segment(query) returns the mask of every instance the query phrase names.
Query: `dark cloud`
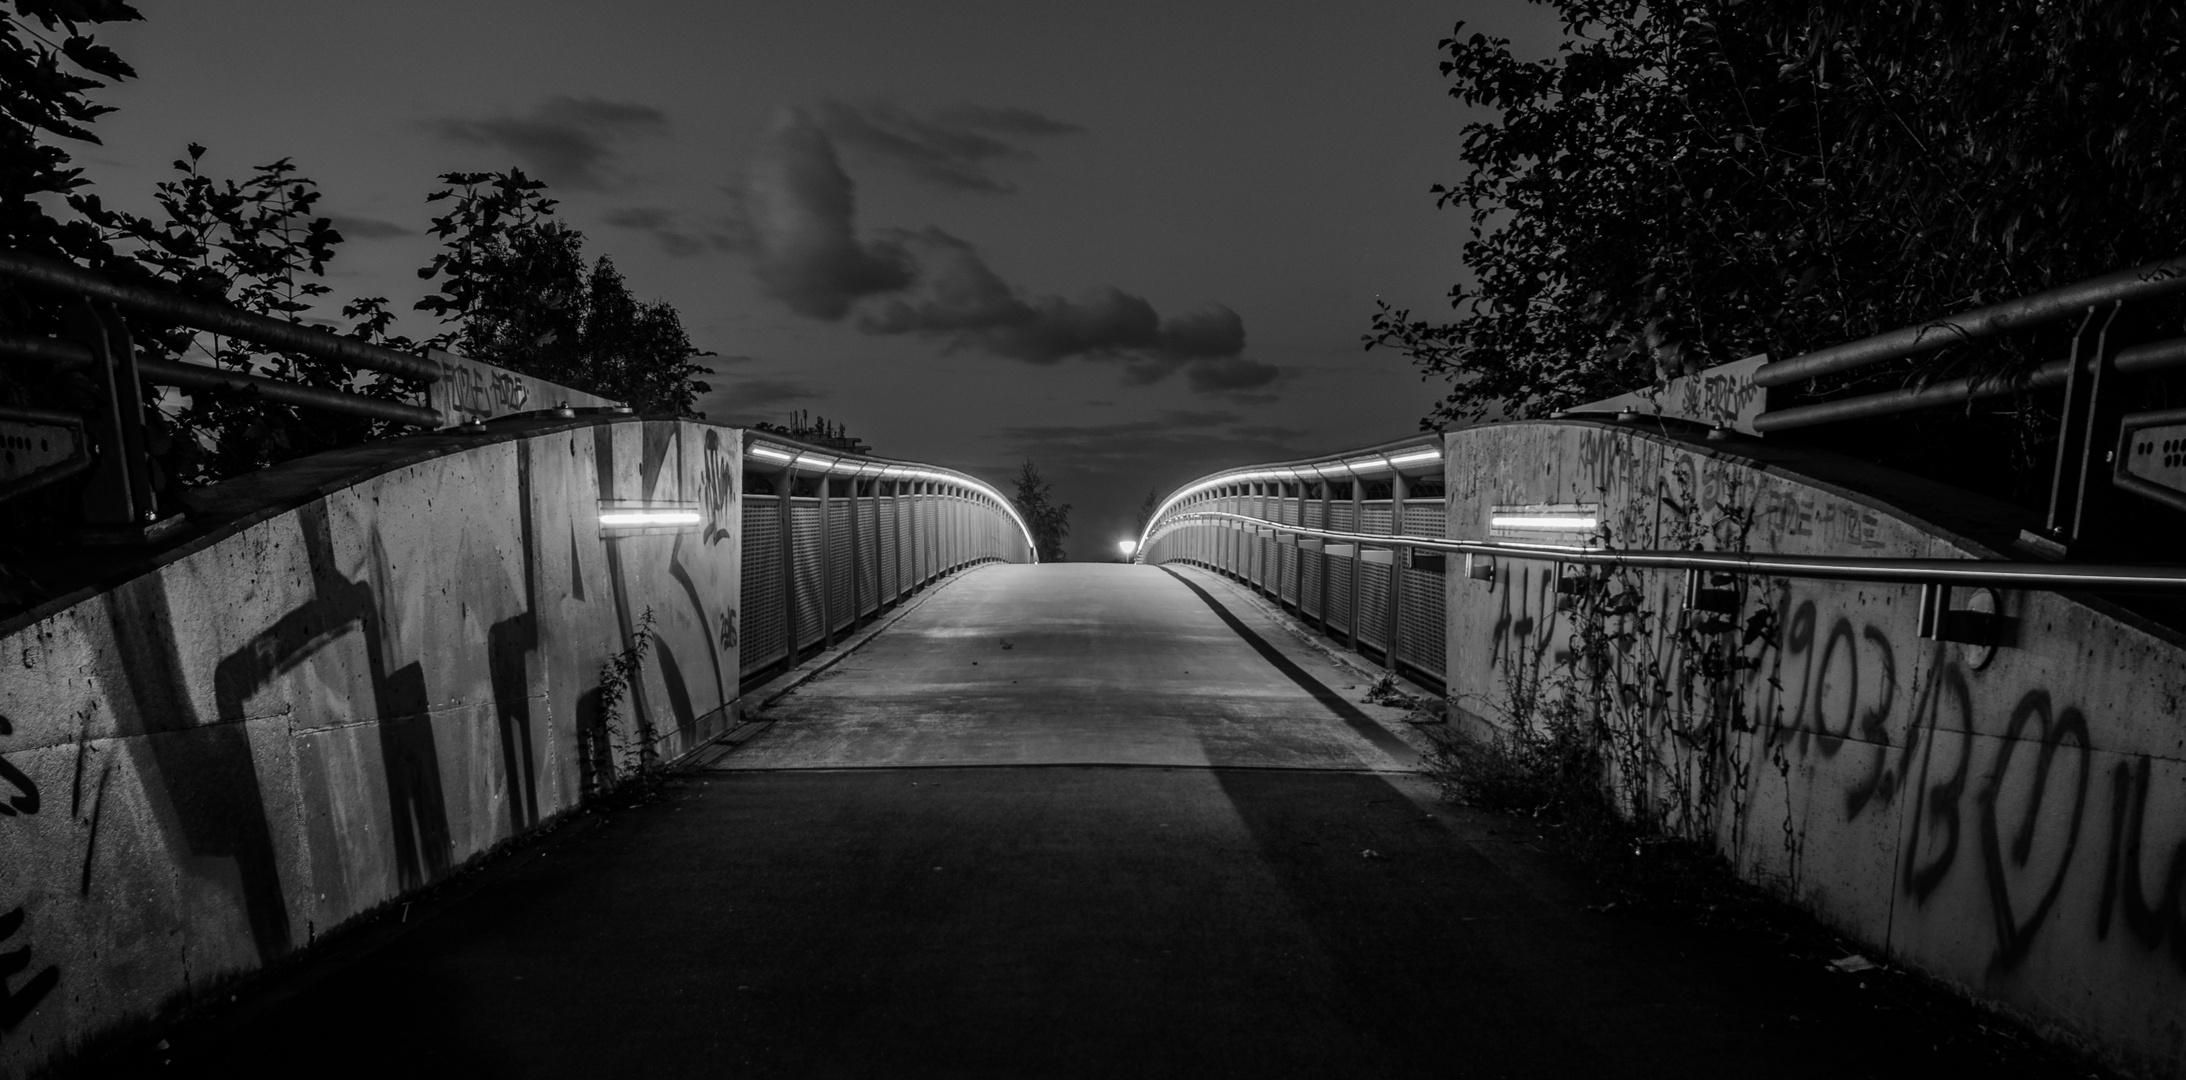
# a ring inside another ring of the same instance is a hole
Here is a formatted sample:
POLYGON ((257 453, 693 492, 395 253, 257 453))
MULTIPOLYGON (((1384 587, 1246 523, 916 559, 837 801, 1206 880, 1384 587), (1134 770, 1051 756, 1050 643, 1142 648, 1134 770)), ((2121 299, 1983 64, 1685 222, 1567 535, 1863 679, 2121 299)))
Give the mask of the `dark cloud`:
POLYGON ((1034 159, 1035 155, 1009 138, 1051 138, 1081 132, 1083 128, 1026 110, 961 105, 923 115, 896 106, 883 104, 852 105, 837 101, 823 101, 813 114, 817 124, 838 142, 887 163, 920 180, 955 190, 995 193, 1014 192, 1015 186, 995 175, 991 168, 999 163, 1034 159))
POLYGON ((818 399, 825 396, 824 392, 799 380, 774 378, 770 379, 754 379, 735 384, 727 388, 727 393, 733 403, 746 407, 755 407, 791 401, 818 399))
POLYGON ((603 222, 611 227, 649 233, 670 256, 687 257, 711 251, 743 250, 745 245, 730 228, 712 229, 682 228, 682 216, 673 211, 657 207, 627 207, 609 211, 602 216, 603 222))
MULTIPOLYGON (((792 378, 770 377, 752 377, 730 382, 714 379, 712 388, 697 404, 698 409, 712 422, 736 425, 748 425, 760 420, 780 421, 783 410, 779 407, 792 402, 822 400, 828 395, 823 388, 792 378)), ((752 357, 732 356, 709 357, 707 363, 718 366, 746 364, 753 361, 752 357)))
MULTIPOLYGON (((1281 373, 1273 366, 1244 358, 1245 331, 1237 312, 1213 303, 1164 319, 1146 299, 1109 285, 1074 297, 1027 295, 1000 276, 971 243, 938 229, 888 230, 867 241, 856 236, 853 183, 841 167, 829 130, 800 110, 784 109, 750 161, 743 200, 754 270, 763 289, 802 314, 834 322, 865 302, 856 325, 868 334, 926 336, 954 349, 967 349, 1044 366, 1075 358, 1118 363, 1128 384, 1145 386, 1184 370, 1188 386, 1196 392, 1232 395, 1268 385, 1281 373)), ((986 110, 984 123, 1027 126, 1053 122, 1033 114, 986 110)))
POLYGON ((335 215, 330 217, 331 225, 348 240, 380 240, 415 235, 417 231, 395 223, 368 217, 335 215))
POLYGON ((829 321, 843 319, 853 303, 864 296, 901 289, 912 281, 914 271, 907 254, 898 246, 885 241, 867 245, 854 234, 854 189, 827 135, 798 110, 784 109, 775 118, 748 166, 742 209, 750 231, 752 266, 763 290, 801 314, 829 321))
POLYGON ((430 126, 448 140, 507 151, 547 182, 566 189, 603 190, 619 182, 611 165, 620 145, 638 138, 665 135, 668 121, 662 112, 646 105, 587 97, 556 96, 548 99, 523 116, 506 115, 482 120, 447 118, 435 121, 430 126))

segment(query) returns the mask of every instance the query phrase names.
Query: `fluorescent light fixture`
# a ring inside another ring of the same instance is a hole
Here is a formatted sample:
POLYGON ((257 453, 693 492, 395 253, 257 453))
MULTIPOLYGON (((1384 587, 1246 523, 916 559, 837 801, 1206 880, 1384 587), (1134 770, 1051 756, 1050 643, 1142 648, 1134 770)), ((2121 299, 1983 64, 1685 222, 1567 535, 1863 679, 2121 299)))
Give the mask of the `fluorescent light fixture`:
POLYGON ((1564 514, 1514 514, 1490 516, 1490 528, 1577 532, 1593 532, 1598 526, 1598 518, 1592 515, 1564 514))
POLYGON ((697 525, 703 518, 696 510, 615 510, 602 512, 599 520, 602 527, 632 527, 697 525))
POLYGON ((1389 459, 1389 464, 1398 466, 1429 461, 1439 461, 1443 455, 1437 450, 1428 450, 1408 454, 1389 459))
POLYGON ((749 451, 752 455, 779 461, 789 461, 794 460, 794 455, 766 446, 755 446, 749 451))
POLYGON ((1118 542, 1118 548, 1122 556, 1127 558, 1133 555, 1136 551, 1138 546, 1138 542, 1134 540, 1126 539, 1118 542))

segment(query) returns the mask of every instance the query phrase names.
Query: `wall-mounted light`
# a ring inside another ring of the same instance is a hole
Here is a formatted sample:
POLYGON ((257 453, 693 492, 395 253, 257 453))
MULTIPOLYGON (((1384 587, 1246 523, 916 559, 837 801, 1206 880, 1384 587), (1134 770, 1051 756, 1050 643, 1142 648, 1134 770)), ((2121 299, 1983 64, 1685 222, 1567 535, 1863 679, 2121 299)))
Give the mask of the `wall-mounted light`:
POLYGON ((1598 527, 1598 519, 1591 515, 1500 514, 1491 516, 1491 530, 1542 530, 1568 532, 1592 532, 1598 527))
POLYGON ((1489 523, 1489 538, 1566 544, 1587 542, 1600 531, 1599 504, 1568 504, 1497 505, 1491 508, 1489 523))
POLYGON ((602 536, 620 536, 678 532, 696 529, 704 522, 704 516, 697 503, 630 500, 600 500, 598 519, 602 536))

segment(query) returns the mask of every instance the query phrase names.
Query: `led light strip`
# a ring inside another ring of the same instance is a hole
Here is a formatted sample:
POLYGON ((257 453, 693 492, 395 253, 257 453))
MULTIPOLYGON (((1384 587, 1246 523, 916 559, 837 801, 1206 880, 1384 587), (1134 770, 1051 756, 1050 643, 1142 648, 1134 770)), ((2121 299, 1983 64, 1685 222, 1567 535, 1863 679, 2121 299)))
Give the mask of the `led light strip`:
POLYGON ((1137 551, 1143 553, 1151 542, 1153 529, 1177 503, 1209 489, 1235 483, 1246 483, 1277 479, 1296 482, 1307 478, 1299 469, 1310 469, 1314 477, 1325 482, 1330 474, 1326 470, 1336 470, 1355 476, 1402 466, 1442 460, 1442 450, 1426 448, 1392 457, 1354 458, 1280 469, 1242 470, 1210 476, 1178 490, 1162 503, 1149 519, 1137 545, 1137 551))
POLYGON ((994 488, 971 476, 905 465, 882 465, 871 462, 849 462, 844 459, 807 453, 794 453, 764 444, 753 444, 745 451, 753 456, 818 470, 829 475, 846 475, 854 478, 869 476, 890 479, 908 479, 931 480, 956 484, 978 491, 990 498, 1007 513, 1018 526, 1034 561, 1038 561, 1037 544, 1013 503, 994 488))
POLYGON ((698 524, 703 519, 697 511, 681 510, 647 511, 619 510, 600 513, 599 524, 604 527, 677 526, 698 524))
POLYGON ((1565 531, 1570 532, 1593 532, 1598 526, 1598 518, 1590 515, 1492 515, 1490 521, 1491 528, 1565 531))

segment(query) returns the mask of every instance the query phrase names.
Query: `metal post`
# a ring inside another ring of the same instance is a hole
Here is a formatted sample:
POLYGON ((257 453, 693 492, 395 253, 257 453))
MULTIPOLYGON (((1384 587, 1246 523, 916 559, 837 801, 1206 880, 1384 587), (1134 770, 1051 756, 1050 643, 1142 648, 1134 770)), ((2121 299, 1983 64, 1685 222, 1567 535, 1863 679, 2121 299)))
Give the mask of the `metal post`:
MULTIPOLYGON (((1402 599, 1404 577, 1404 552, 1393 545, 1390 550, 1390 576, 1385 664, 1390 673, 1397 674, 1400 643, 1402 599)), ((1391 523, 1390 532, 1392 536, 1403 533, 1404 502, 1409 492, 1408 482, 1401 472, 1392 467, 1391 482, 1391 523)))
POLYGON ((861 479, 854 476, 849 479, 849 501, 848 510, 850 537, 850 581, 851 593, 850 618, 847 626, 854 628, 862 616, 862 587, 860 567, 861 562, 860 491, 861 479))
POLYGON ((798 612, 799 603, 797 594, 792 499, 796 481, 794 463, 784 465, 781 471, 777 495, 778 509, 777 517, 783 593, 783 613, 786 629, 787 649, 786 668, 797 665, 801 645, 799 641, 798 612))
MULTIPOLYGON (((1352 548, 1349 596, 1349 610, 1347 624, 1349 648, 1356 653, 1360 645, 1359 627, 1362 604, 1364 564, 1362 544, 1353 543, 1352 548)), ((1353 508, 1352 529, 1364 534, 1363 511, 1363 482, 1354 475, 1350 483, 1353 508)))
MULTIPOLYGON (((1328 614, 1330 563, 1325 545, 1317 554, 1319 569, 1319 592, 1317 608, 1319 628, 1325 634, 1328 629, 1328 614)), ((1330 527, 1332 504, 1331 483, 1323 476, 1320 485, 1322 489, 1321 501, 1322 513, 1319 528, 1326 529, 1330 527)))
POLYGON ((2104 403, 2102 395, 2105 369, 2111 365, 2110 335, 2124 304, 2122 300, 2112 303, 2097 335, 2094 362, 2083 427, 2070 540, 2077 541, 2082 533, 2088 502, 2097 427, 2102 424, 2104 403))
POLYGON ((821 643, 823 648, 832 647, 835 641, 832 599, 833 595, 832 568, 834 560, 832 553, 832 520, 831 503, 833 478, 824 471, 817 479, 818 489, 821 643))
MULTIPOLYGON (((122 381, 114 362, 113 345, 105 322, 87 300, 69 312, 70 328, 92 352, 94 380, 99 392, 97 410, 90 418, 90 435, 98 456, 82 500, 86 524, 94 528, 134 527, 139 521, 139 509, 135 496, 137 486, 131 475, 138 468, 132 463, 127 434, 132 419, 125 408, 122 381)), ((133 418, 141 426, 141 414, 133 418)))

